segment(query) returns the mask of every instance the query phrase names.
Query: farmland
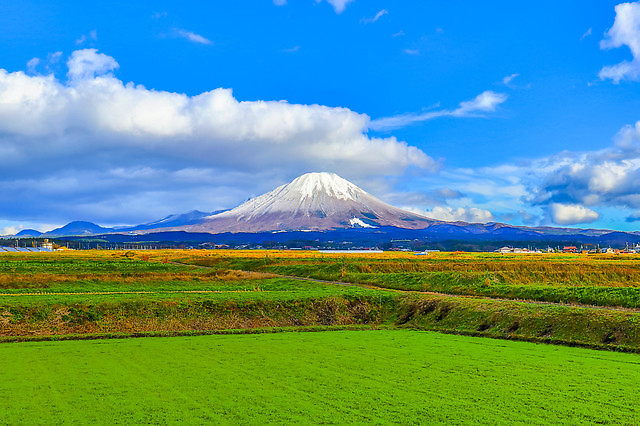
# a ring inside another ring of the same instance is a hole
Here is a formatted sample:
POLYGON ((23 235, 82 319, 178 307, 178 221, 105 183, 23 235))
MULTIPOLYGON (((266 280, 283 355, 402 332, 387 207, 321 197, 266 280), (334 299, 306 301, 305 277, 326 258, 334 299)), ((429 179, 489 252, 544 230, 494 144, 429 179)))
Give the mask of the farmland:
POLYGON ((443 253, 426 256, 398 253, 340 255, 289 251, 94 251, 57 253, 7 254, 0 257, 0 338, 6 341, 123 334, 158 333, 204 333, 230 329, 254 329, 287 327, 350 326, 409 328, 541 342, 558 343, 632 351, 640 350, 640 258, 632 256, 510 255, 443 253))
POLYGON ((381 330, 186 337, 103 341, 40 342, 0 346, 0 358, 4 360, 0 384, 1 423, 39 423, 44 419, 85 423, 211 422, 253 424, 278 423, 390 423, 415 424, 429 422, 452 423, 618 423, 637 424, 639 398, 636 388, 640 365, 637 355, 412 331, 381 330))
POLYGON ((617 352, 640 352, 640 256, 512 255, 445 253, 418 256, 408 253, 340 254, 294 251, 90 251, 22 254, 10 253, 0 255, 0 343, 0 355, 5 367, 0 373, 0 423, 35 422, 43 418, 80 422, 158 422, 183 420, 246 423, 285 422, 390 422, 417 423, 426 416, 437 422, 636 423, 638 354, 617 352), (156 336, 142 339, 113 338, 156 336))

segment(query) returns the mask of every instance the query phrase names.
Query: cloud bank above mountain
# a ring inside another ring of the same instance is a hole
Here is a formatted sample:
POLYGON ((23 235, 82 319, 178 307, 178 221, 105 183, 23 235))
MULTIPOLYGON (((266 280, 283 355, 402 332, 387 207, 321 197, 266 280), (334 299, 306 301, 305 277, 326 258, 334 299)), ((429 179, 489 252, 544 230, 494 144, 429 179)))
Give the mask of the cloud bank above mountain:
MULTIPOLYGON (((0 154, 5 165, 0 172, 1 204, 9 205, 11 199, 41 200, 39 205, 51 215, 65 216, 59 209, 58 200, 67 196, 67 204, 78 205, 96 206, 94 194, 98 191, 102 200, 114 199, 111 205, 121 209, 124 199, 145 199, 151 204, 167 202, 179 181, 185 186, 183 194, 207 184, 224 181, 218 176, 223 172, 244 180, 246 186, 257 184, 252 176, 270 174, 272 183, 278 173, 295 174, 311 170, 332 170, 352 178, 402 174, 409 167, 429 172, 437 171, 439 164, 421 150, 393 137, 371 137, 366 134, 370 118, 345 108, 297 104, 280 101, 240 101, 234 97, 231 89, 219 88, 193 96, 152 89, 119 80, 114 74, 120 66, 115 59, 94 49, 82 49, 73 52, 67 61, 67 79, 63 81, 53 75, 32 75, 0 69, 0 154)), ((25 214, 18 205, 4 209, 6 218, 21 218, 25 214)), ((124 220, 143 219, 135 207, 121 212, 124 220)), ((108 220, 110 208, 104 207, 96 219, 108 220)), ((34 220, 39 213, 31 212, 34 220)))

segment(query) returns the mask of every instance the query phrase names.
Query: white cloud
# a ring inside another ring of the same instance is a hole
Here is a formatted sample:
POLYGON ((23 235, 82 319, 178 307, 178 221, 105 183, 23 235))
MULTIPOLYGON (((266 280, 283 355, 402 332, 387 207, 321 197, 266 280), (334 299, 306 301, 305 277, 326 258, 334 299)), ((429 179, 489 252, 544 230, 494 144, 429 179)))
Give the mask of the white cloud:
MULTIPOLYGON (((62 225, 58 225, 35 223, 18 223, 9 221, 5 221, 0 219, 0 235, 8 236, 13 235, 23 230, 28 229, 34 229, 41 232, 46 232, 59 227, 62 225)), ((9 241, 5 243, 13 243, 9 241)))
POLYGON ((608 219, 619 214, 617 219, 631 221, 634 216, 629 214, 640 209, 640 122, 632 126, 625 126, 614 139, 615 144, 602 150, 582 152, 563 152, 553 156, 524 160, 519 163, 474 169, 446 169, 437 175, 429 178, 433 185, 445 185, 464 194, 466 198, 450 203, 457 206, 472 205, 500 213, 500 217, 510 216, 527 224, 534 222, 538 223, 567 225, 593 222, 601 219, 598 210, 604 209, 608 219), (520 210, 526 211, 528 215, 523 215, 520 210))
POLYGON ((16 234, 23 229, 21 226, 8 226, 6 227, 0 228, 0 235, 14 235, 16 234))
POLYGON ((584 32, 580 38, 581 41, 592 34, 592 28, 590 27, 585 33, 584 32))
POLYGON ((508 86, 510 84, 512 80, 519 76, 519 74, 517 73, 513 73, 513 74, 506 76, 502 79, 502 82, 503 84, 508 86))
POLYGON ((119 67, 116 60, 93 49, 74 51, 68 61, 69 81, 60 81, 53 75, 30 75, 0 69, 0 156, 3 160, 0 176, 0 220, 39 214, 55 221, 99 218, 107 223, 122 215, 143 220, 152 219, 162 209, 146 209, 153 217, 143 218, 145 203, 154 206, 190 206, 187 194, 197 200, 205 192, 213 208, 233 206, 245 197, 248 189, 256 190, 256 177, 268 169, 268 177, 260 179, 260 190, 267 190, 309 170, 333 171, 357 182, 371 176, 402 174, 407 167, 435 171, 440 165, 421 150, 393 137, 380 138, 367 136, 369 117, 344 108, 313 105, 292 104, 282 101, 239 101, 230 89, 219 88, 193 96, 156 90, 118 80, 111 72, 119 67), (211 185, 223 185, 210 176, 236 176, 237 180, 225 181, 222 192, 236 194, 239 198, 222 203, 213 186, 184 181, 186 170, 199 170, 196 174, 211 185), (135 214, 128 211, 124 199, 136 201, 140 206, 135 214), (80 206, 77 214, 70 218, 73 206, 80 206), (118 165, 123 173, 113 173, 114 165, 118 165))
POLYGON ((507 95, 490 91, 485 91, 472 100, 461 102, 458 108, 451 110, 441 110, 431 111, 419 114, 404 114, 376 119, 370 122, 370 128, 374 130, 389 130, 404 127, 412 124, 446 116, 461 117, 479 116, 479 113, 494 112, 499 105, 507 100, 507 95))
POLYGON ((183 29, 177 28, 173 30, 178 37, 184 38, 192 42, 200 44, 210 45, 214 43, 210 40, 200 35, 190 31, 183 29))
POLYGON ((570 225, 586 223, 591 223, 599 219, 599 214, 593 210, 577 204, 570 204, 552 203, 550 206, 550 213, 554 222, 561 225, 570 225))
POLYGON ((374 23, 380 19, 383 16, 388 14, 388 11, 385 9, 383 9, 378 12, 377 12, 375 16, 370 18, 363 18, 361 21, 365 24, 374 23))
POLYGON ((640 150, 640 120, 633 125, 625 125, 617 134, 614 139, 617 146, 625 150, 640 150))
POLYGON ((97 52, 97 49, 84 49, 74 51, 67 62, 68 71, 67 76, 70 80, 79 80, 92 79, 96 76, 104 75, 120 67, 113 57, 97 52))
POLYGON ((507 100, 507 94, 498 93, 491 91, 485 91, 477 96, 473 100, 460 103, 460 107, 453 111, 451 115, 456 116, 466 116, 480 112, 495 112, 496 107, 507 100))
POLYGON ((291 53, 292 53, 296 52, 300 50, 301 46, 297 45, 291 48, 285 49, 284 48, 284 52, 291 53))
POLYGON ((81 37, 75 41, 75 44, 79 46, 83 44, 87 41, 97 41, 97 29, 96 31, 95 29, 90 31, 87 35, 81 35, 81 37))
POLYGON ((273 0, 274 5, 279 6, 283 6, 287 4, 287 0, 273 0))
POLYGON ((36 57, 34 57, 27 62, 27 69, 29 73, 34 74, 36 73, 36 69, 40 62, 40 59, 36 57))
POLYGON ((624 61, 615 65, 606 66, 601 69, 599 76, 602 79, 610 79, 617 83, 621 80, 627 79, 632 80, 637 80, 640 76, 640 3, 636 2, 634 3, 625 3, 619 4, 615 7, 616 15, 614 23, 605 35, 605 38, 599 43, 602 49, 618 48, 624 45, 630 48, 633 57, 632 61, 624 61))
POLYGON ((409 48, 403 50, 403 51, 405 54, 415 56, 420 54, 420 51, 416 49, 407 49, 409 48))
POLYGON ((437 206, 429 210, 407 209, 414 212, 434 219, 452 222, 459 221, 475 223, 486 223, 494 220, 493 214, 488 210, 473 207, 469 208, 457 207, 459 208, 454 208, 447 206, 437 206))
POLYGON ((61 58, 63 53, 61 51, 57 51, 57 52, 50 53, 46 56, 50 66, 51 65, 56 64, 61 58))
POLYGON ((392 33, 392 37, 395 37, 404 36, 405 34, 403 30, 401 30, 397 32, 393 34, 392 33))
POLYGON ((636 211, 627 217, 626 220, 628 222, 635 222, 640 221, 640 211, 636 211))

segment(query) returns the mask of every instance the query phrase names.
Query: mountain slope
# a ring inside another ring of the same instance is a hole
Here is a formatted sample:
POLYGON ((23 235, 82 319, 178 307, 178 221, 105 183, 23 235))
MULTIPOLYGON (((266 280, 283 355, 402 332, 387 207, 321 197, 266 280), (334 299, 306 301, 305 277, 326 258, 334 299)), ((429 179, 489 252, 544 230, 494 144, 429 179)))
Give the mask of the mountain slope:
POLYGON ((182 227, 181 230, 192 232, 249 232, 311 230, 326 230, 340 228, 390 226, 409 229, 422 229, 439 222, 422 216, 405 211, 384 203, 348 181, 332 173, 308 173, 295 179, 291 183, 281 186, 270 192, 250 200, 231 210, 205 218, 203 223, 182 227))
POLYGON ((191 225, 203 222, 206 217, 224 212, 227 210, 223 210, 212 212, 204 212, 197 210, 193 210, 187 213, 170 215, 156 221, 134 226, 121 228, 116 229, 120 232, 143 230, 173 227, 178 227, 187 225, 191 225))

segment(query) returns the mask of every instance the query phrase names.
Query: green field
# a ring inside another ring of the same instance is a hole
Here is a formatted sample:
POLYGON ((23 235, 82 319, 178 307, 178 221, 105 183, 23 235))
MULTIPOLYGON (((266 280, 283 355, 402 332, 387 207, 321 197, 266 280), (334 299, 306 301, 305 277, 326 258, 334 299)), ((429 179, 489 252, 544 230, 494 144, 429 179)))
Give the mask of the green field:
POLYGON ((420 423, 635 424, 639 422, 640 333, 640 256, 513 256, 449 253, 417 257, 406 253, 362 255, 326 255, 310 252, 262 251, 92 251, 55 253, 3 254, 0 258, 0 423, 164 423, 169 422, 245 424, 286 423, 420 423))
POLYGON ((172 422, 242 424, 288 423, 477 423, 576 424, 580 423, 635 424, 640 420, 640 394, 636 391, 640 370, 640 357, 636 355, 413 331, 386 331, 380 330, 181 337, 95 341, 43 342, 0 345, 0 423, 123 423, 172 422))

